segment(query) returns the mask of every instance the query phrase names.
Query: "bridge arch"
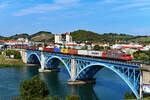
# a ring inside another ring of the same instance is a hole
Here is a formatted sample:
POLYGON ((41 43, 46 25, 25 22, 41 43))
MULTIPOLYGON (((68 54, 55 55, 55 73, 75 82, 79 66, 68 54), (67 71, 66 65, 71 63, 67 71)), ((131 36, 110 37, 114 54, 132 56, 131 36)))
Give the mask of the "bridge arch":
POLYGON ((135 89, 133 85, 126 76, 121 73, 121 72, 114 68, 114 66, 110 65, 110 66, 106 64, 100 63, 96 63, 88 65, 81 70, 79 72, 74 79, 74 81, 77 80, 77 79, 79 76, 84 70, 93 66, 98 66, 105 67, 116 73, 129 87, 137 98, 139 99, 140 98, 138 93, 136 89, 135 89))
POLYGON ((35 56, 38 60, 41 66, 41 62, 40 58, 37 53, 32 53, 28 55, 27 58, 27 64, 28 62, 28 61, 31 56, 35 56))
POLYGON ((61 57, 55 56, 53 56, 49 58, 46 63, 47 63, 51 60, 53 59, 57 59, 61 61, 65 66, 65 68, 66 68, 68 72, 70 77, 71 77, 71 73, 69 69, 69 67, 61 57))

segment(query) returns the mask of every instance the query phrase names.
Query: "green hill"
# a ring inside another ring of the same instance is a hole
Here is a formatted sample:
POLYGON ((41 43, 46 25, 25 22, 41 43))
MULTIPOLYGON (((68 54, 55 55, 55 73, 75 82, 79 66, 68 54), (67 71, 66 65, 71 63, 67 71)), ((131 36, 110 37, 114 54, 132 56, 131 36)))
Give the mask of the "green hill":
POLYGON ((17 34, 9 37, 4 37, 0 36, 0 39, 8 40, 12 40, 10 39, 15 40, 19 38, 27 38, 32 41, 34 41, 41 42, 39 41, 46 42, 53 42, 54 40, 54 36, 51 32, 41 31, 34 34, 30 35, 29 35, 25 33, 21 34, 17 34))
POLYGON ((71 32, 71 35, 73 39, 73 41, 81 41, 79 42, 83 41, 98 42, 115 42, 116 40, 121 41, 126 41, 131 39, 135 37, 134 36, 123 34, 112 33, 108 33, 100 34, 89 31, 83 30, 76 30, 78 31, 71 32))
POLYGON ((29 35, 29 39, 32 41, 36 41, 47 42, 53 42, 54 40, 54 36, 51 32, 41 31, 39 32, 34 34, 30 36, 29 35))
MULTIPOLYGON (((81 30, 76 30, 78 31, 71 32, 71 34, 73 41, 79 42, 83 42, 88 41, 89 43, 93 42, 91 43, 98 42, 104 42, 115 43, 116 41, 123 42, 123 43, 126 42, 135 42, 146 43, 150 43, 150 36, 134 36, 126 34, 109 33, 99 34, 91 31, 81 30)), ((50 32, 45 31, 41 31, 34 34, 30 35, 29 35, 25 33, 21 34, 17 34, 13 36, 8 37, 4 37, 0 36, 0 39, 13 39, 15 40, 19 38, 27 38, 32 41, 45 42, 54 42, 54 34, 53 34, 50 32)))
POLYGON ((22 34, 17 34, 13 36, 8 37, 8 39, 12 39, 15 40, 19 38, 28 38, 30 36, 28 34, 24 33, 22 34))
POLYGON ((92 41, 97 42, 101 40, 101 35, 100 34, 89 31, 81 30, 76 30, 78 31, 71 32, 71 34, 73 41, 80 41, 78 42, 87 41, 92 41))

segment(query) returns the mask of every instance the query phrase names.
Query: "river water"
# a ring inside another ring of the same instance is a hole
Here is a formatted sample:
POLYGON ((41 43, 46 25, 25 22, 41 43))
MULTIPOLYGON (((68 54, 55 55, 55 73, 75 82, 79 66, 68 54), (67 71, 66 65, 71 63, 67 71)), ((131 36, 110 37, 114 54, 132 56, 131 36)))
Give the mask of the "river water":
POLYGON ((81 100, 123 100, 124 96, 127 91, 131 91, 129 88, 121 78, 111 71, 105 68, 102 69, 95 75, 96 79, 96 84, 94 85, 86 85, 74 86, 70 86, 67 84, 67 80, 69 80, 69 75, 66 70, 63 66, 59 66, 61 67, 61 71, 60 72, 38 73, 38 67, 22 67, 4 68, 0 68, 0 98, 4 99, 5 100, 9 100, 9 98, 15 97, 19 95, 19 83, 25 79, 29 79, 36 75, 40 76, 48 85, 48 86, 50 89, 50 96, 54 96, 56 95, 63 98, 67 95, 70 94, 75 94, 80 96, 81 98, 81 100))

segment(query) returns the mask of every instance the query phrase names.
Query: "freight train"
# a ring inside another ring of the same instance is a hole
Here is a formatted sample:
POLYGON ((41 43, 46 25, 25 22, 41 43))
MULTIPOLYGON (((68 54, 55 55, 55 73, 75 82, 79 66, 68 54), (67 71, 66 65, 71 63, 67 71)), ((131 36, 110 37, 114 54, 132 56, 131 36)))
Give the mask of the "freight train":
POLYGON ((132 60, 132 56, 130 54, 120 53, 105 52, 101 51, 88 50, 84 50, 70 49, 54 48, 45 48, 41 47, 29 46, 14 46, 15 48, 20 49, 24 49, 36 51, 41 51, 45 52, 58 53, 66 54, 83 56, 87 56, 99 58, 108 59, 119 60, 130 61, 132 60))

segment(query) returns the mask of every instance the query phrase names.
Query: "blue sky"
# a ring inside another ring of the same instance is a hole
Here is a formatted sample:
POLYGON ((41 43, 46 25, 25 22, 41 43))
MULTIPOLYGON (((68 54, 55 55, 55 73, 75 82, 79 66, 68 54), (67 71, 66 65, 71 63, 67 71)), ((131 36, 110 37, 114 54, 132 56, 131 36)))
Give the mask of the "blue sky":
POLYGON ((49 31, 53 33, 60 33, 69 32, 80 29, 88 30, 93 31, 99 33, 112 32, 123 33, 127 33, 133 35, 150 35, 150 0, 0 0, 0 35, 4 36, 8 36, 21 33, 27 33, 32 34, 41 30, 49 31))

